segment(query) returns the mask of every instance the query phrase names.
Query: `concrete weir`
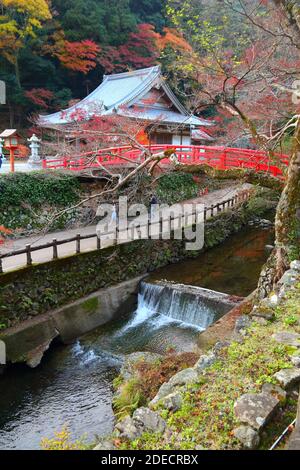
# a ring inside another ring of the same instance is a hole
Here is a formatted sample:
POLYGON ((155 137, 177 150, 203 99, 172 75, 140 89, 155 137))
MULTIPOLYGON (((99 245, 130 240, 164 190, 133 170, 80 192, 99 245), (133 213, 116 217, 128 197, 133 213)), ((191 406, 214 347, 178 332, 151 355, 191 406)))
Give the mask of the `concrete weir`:
POLYGON ((186 324, 197 326, 201 330, 205 330, 212 324, 218 320, 242 301, 242 298, 199 287, 163 281, 153 283, 143 282, 141 285, 139 297, 139 304, 158 314, 166 316, 186 324))
POLYGON ((136 302, 136 296, 142 276, 109 288, 102 289, 73 303, 67 305, 58 309, 38 316, 6 330, 0 335, 0 339, 6 344, 6 363, 15 363, 24 362, 31 367, 37 367, 42 359, 43 355, 54 339, 60 339, 63 343, 67 344, 86 333, 94 329, 107 323, 118 316, 123 310, 128 310, 134 306, 136 302))

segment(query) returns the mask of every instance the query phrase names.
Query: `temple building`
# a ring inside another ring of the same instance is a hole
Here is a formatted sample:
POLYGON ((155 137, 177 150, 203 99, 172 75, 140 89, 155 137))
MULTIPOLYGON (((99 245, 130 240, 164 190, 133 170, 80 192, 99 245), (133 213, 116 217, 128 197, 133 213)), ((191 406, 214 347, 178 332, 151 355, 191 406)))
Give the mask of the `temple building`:
POLYGON ((146 124, 147 139, 150 144, 163 144, 186 145, 206 143, 214 139, 202 129, 212 125, 212 122, 203 119, 190 114, 173 93, 162 74, 159 66, 129 72, 105 76, 100 86, 84 99, 68 109, 45 116, 39 116, 38 124, 42 127, 50 129, 58 129, 67 125, 71 125, 76 120, 78 115, 84 116, 85 121, 93 116, 99 115, 104 117, 116 115, 128 118, 143 120, 146 124))

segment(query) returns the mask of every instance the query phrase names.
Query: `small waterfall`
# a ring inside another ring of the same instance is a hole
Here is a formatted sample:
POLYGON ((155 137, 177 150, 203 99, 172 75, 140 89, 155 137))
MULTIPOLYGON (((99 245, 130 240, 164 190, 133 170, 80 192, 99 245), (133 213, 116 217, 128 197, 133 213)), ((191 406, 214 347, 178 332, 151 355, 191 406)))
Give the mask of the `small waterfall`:
POLYGON ((155 284, 142 282, 138 299, 138 306, 136 314, 132 320, 127 326, 127 328, 132 328, 155 316, 152 321, 159 327, 163 323, 170 322, 170 319, 177 321, 187 326, 196 327, 201 330, 204 330, 218 319, 229 310, 231 306, 224 310, 224 305, 219 305, 214 297, 217 295, 223 299, 224 294, 220 294, 209 290, 165 283, 161 284, 155 284), (157 315, 165 317, 158 319, 157 315))

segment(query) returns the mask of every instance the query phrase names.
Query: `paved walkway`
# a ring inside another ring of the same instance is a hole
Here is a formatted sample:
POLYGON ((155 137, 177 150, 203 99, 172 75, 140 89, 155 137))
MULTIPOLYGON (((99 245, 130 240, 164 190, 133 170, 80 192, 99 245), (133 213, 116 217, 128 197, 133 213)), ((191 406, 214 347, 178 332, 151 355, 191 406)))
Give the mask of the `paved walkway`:
MULTIPOLYGON (((15 164, 15 172, 33 172, 31 171, 35 170, 27 165, 27 160, 23 160, 25 161, 16 161, 15 164)), ((0 170, 0 176, 3 174, 9 174, 10 172, 10 164, 8 160, 4 160, 6 161, 3 161, 2 166, 0 170)))
MULTIPOLYGON (((78 234, 85 235, 96 233, 96 225, 90 225, 90 226, 43 234, 30 237, 22 238, 1 245, 0 250, 2 254, 24 248, 28 245, 37 246, 45 244, 53 241, 53 239, 62 240, 72 238, 78 234)), ((204 196, 199 197, 185 202, 186 203, 202 204, 207 207, 220 203, 233 197, 242 190, 248 189, 252 186, 248 184, 232 186, 225 189, 215 191, 204 196)), ((26 255, 16 255, 2 260, 2 266, 4 272, 15 270, 25 266, 26 264, 26 255)), ((53 260, 53 248, 46 248, 32 253, 32 259, 33 263, 41 263, 53 260)), ((75 253, 75 242, 69 242, 58 247, 58 258, 70 256, 75 253)), ((97 238, 81 240, 81 252, 87 252, 94 251, 97 247, 97 238)), ((108 246, 104 244, 103 247, 108 246)))

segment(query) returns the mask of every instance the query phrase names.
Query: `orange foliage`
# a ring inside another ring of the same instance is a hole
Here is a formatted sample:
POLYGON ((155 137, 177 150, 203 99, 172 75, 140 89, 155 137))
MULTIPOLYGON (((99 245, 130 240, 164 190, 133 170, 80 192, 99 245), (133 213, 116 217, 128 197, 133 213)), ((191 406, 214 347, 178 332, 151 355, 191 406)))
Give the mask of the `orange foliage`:
POLYGON ((157 35, 157 45, 160 50, 162 50, 168 46, 171 46, 173 49, 177 50, 192 51, 192 47, 190 45, 179 32, 172 28, 166 28, 168 27, 164 28, 164 34, 162 35, 157 35))
POLYGON ((58 58, 62 66, 76 72, 81 72, 86 74, 91 70, 96 67, 96 59, 101 49, 94 41, 88 39, 75 42, 66 41, 63 30, 54 33, 52 37, 53 43, 45 45, 43 49, 44 53, 58 58))

